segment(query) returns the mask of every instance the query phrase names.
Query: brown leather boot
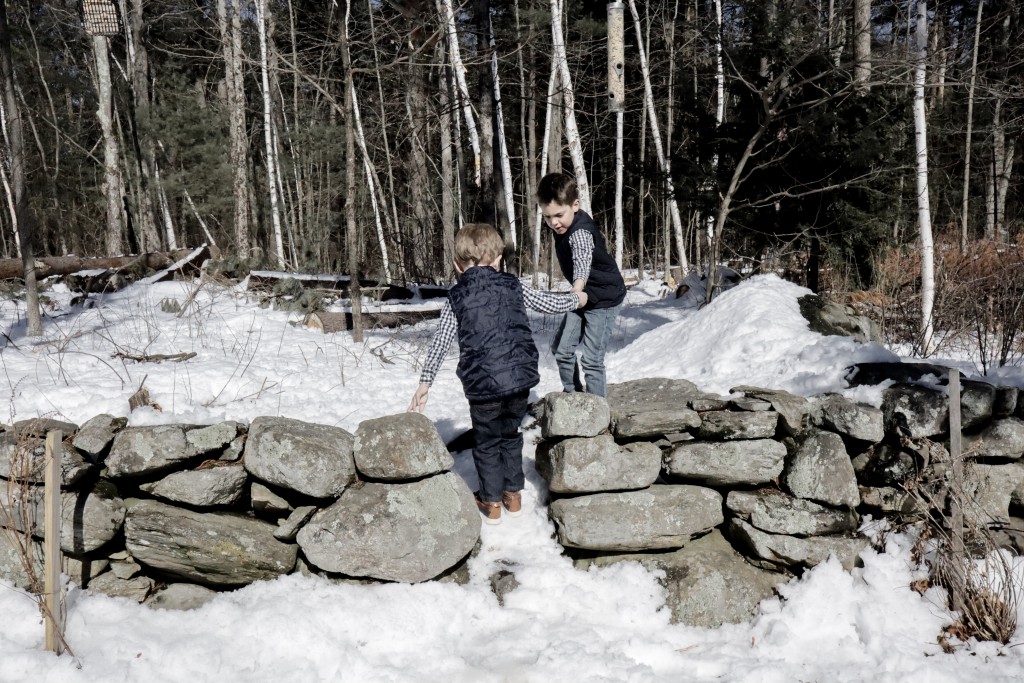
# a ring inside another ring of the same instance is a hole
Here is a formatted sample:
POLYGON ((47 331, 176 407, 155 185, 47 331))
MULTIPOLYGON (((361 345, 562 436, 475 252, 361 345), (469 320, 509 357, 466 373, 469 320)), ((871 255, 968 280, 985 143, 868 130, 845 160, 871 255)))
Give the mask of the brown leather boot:
POLYGON ((495 525, 501 523, 501 503, 484 501, 476 493, 474 496, 477 507, 484 519, 484 523, 490 525, 495 525))
POLYGON ((514 517, 519 515, 522 510, 521 492, 504 491, 503 496, 503 505, 509 516, 514 517))

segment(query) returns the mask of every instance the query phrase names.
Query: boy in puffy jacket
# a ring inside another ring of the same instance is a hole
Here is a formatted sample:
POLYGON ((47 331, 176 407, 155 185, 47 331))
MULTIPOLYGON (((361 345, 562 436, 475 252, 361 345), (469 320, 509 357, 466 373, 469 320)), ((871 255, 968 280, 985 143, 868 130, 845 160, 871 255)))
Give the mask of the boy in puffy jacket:
POLYGON ((460 353, 457 372, 470 406, 470 416, 476 439, 473 457, 480 484, 476 497, 477 505, 487 524, 501 523, 502 506, 511 517, 521 512, 521 491, 524 486, 522 459, 523 438, 519 429, 528 407, 529 390, 539 383, 538 354, 526 312, 526 307, 544 313, 564 313, 586 305, 587 297, 584 293, 552 294, 525 288, 515 276, 499 271, 504 243, 498 232, 488 224, 466 224, 455 236, 455 267, 459 274, 458 283, 449 290, 449 300, 442 309, 438 329, 434 336, 409 411, 422 411, 427 403, 429 389, 452 342, 458 338, 460 353))

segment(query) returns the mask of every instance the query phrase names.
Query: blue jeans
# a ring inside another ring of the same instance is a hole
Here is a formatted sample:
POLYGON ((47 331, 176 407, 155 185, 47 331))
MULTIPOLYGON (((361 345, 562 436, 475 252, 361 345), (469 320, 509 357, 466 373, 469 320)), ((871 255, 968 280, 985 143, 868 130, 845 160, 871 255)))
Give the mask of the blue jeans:
POLYGON ((522 491, 525 481, 522 461, 523 441, 520 425, 528 409, 529 390, 496 400, 483 402, 470 401, 470 415, 476 442, 473 451, 473 457, 480 484, 478 494, 481 500, 489 502, 500 502, 504 491, 522 491))
POLYGON ((606 393, 606 375, 604 361, 608 342, 622 304, 611 308, 595 309, 566 313, 554 337, 551 348, 555 357, 564 392, 583 391, 583 386, 580 380, 580 365, 586 384, 586 392, 604 397, 606 393), (577 366, 576 351, 581 350, 579 366, 577 366))

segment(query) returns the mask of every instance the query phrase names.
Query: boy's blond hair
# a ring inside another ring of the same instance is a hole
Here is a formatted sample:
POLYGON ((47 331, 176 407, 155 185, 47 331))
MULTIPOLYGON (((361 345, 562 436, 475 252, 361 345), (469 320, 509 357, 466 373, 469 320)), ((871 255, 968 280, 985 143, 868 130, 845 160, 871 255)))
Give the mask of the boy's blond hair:
POLYGON ((479 224, 465 224, 455 235, 455 258, 460 264, 492 264, 504 251, 504 242, 501 236, 494 227, 488 224, 477 223, 479 224))

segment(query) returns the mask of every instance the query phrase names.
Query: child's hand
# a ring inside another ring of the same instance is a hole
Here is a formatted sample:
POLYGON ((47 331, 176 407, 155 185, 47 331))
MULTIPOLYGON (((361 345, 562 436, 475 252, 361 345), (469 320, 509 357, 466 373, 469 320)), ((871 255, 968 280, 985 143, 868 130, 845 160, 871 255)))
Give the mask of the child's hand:
POLYGON ((408 412, 423 412, 424 408, 426 407, 430 385, 421 383, 417 389, 408 408, 408 412))
POLYGON ((581 291, 577 293, 579 299, 578 310, 586 306, 588 299, 587 293, 581 291))

